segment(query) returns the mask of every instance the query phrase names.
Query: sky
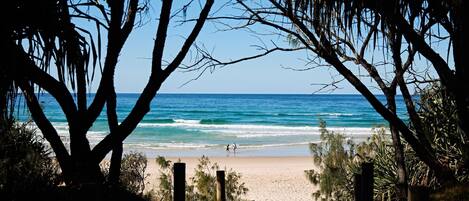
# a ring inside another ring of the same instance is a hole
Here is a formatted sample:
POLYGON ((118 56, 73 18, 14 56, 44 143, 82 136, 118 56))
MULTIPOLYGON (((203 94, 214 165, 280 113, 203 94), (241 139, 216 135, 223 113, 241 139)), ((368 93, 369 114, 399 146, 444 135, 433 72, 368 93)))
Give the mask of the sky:
MULTIPOLYGON (((325 69, 306 71, 294 71, 285 67, 303 68, 304 64, 305 51, 294 53, 276 53, 254 60, 244 62, 205 72, 196 80, 190 81, 199 75, 201 71, 191 72, 185 72, 177 69, 162 86, 159 93, 231 93, 272 94, 311 94, 320 88, 319 83, 330 83, 330 73, 337 74, 331 70, 325 69)), ((158 20, 160 6, 158 1, 151 6, 144 25, 133 30, 126 43, 120 55, 115 77, 116 91, 120 93, 137 93, 141 92, 148 80, 150 72, 151 56, 158 20)), ((220 31, 217 23, 207 22, 196 41, 198 46, 202 46, 213 52, 214 57, 226 61, 233 60, 259 53, 253 45, 260 45, 261 43, 258 37, 244 30, 240 31, 220 31)), ((177 53, 184 39, 189 33, 194 23, 186 23, 182 25, 178 22, 181 18, 174 17, 170 23, 164 56, 164 60, 171 60, 177 53)), ((348 83, 343 82, 342 89, 338 89, 333 93, 357 93, 348 83)), ((201 6, 196 3, 187 12, 187 20, 192 16, 197 16, 201 6)), ((271 43, 270 39, 278 44, 282 44, 283 39, 275 38, 264 38, 262 42, 271 43)), ((232 9, 228 8, 218 11, 217 15, 231 14, 232 9)), ((174 1, 173 10, 181 8, 181 1, 174 1)), ((98 82, 96 78, 90 90, 95 93, 98 82)), ((218 0, 211 11, 217 10, 221 6, 218 0)), ((184 63, 190 64, 191 54, 188 54, 184 63)), ((103 36, 103 44, 105 44, 105 36, 103 36)))
MULTIPOLYGON (((257 59, 236 64, 204 72, 197 80, 190 81, 199 75, 201 71, 187 72, 176 70, 162 86, 160 93, 243 93, 258 94, 309 94, 314 93, 323 85, 317 85, 332 82, 331 76, 335 76, 335 79, 341 79, 337 72, 331 68, 325 67, 307 71, 296 71, 287 68, 303 68, 305 63, 306 52, 279 52, 257 59)), ((127 41, 121 53, 115 75, 116 91, 120 93, 138 93, 142 91, 148 80, 150 72, 151 56, 158 20, 160 1, 156 1, 151 6, 144 25, 134 29, 127 41)), ((220 31, 221 26, 216 23, 209 21, 205 25, 196 41, 197 45, 202 46, 211 51, 215 58, 225 61, 233 60, 259 53, 253 45, 270 44, 274 43, 289 47, 283 38, 267 36, 257 36, 245 30, 229 31, 220 31)), ((174 17, 170 23, 164 56, 164 60, 169 61, 176 55, 194 23, 185 23, 181 25, 179 21, 183 18, 174 17)), ((327 93, 346 94, 356 94, 357 92, 348 82, 344 81, 337 85, 341 88, 327 93)), ((217 1, 212 10, 212 14, 219 15, 227 15, 238 12, 229 7, 218 10, 221 6, 221 1, 217 1)), ((200 10, 200 6, 197 2, 188 9, 186 19, 197 16, 200 10)), ((189 53, 184 63, 189 64, 194 55, 189 53)), ((174 10, 182 7, 181 1, 175 1, 174 10)), ((98 81, 94 81, 90 91, 96 91, 98 81)), ((256 27, 261 32, 269 32, 266 27, 256 27)), ((373 93, 379 93, 378 89, 372 88, 373 93)), ((373 85, 369 80, 364 83, 373 85)))

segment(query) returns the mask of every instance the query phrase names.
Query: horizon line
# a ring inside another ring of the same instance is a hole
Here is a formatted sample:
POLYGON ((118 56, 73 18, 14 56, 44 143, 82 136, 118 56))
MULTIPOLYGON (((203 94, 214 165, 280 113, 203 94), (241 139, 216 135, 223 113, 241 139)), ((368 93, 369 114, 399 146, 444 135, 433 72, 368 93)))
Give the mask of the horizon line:
MULTIPOLYGON (((241 92, 231 92, 233 93, 227 92, 159 92, 156 94, 171 95, 200 95, 361 95, 362 97, 362 94, 358 93, 280 93, 261 93, 241 92)), ((141 92, 116 92, 116 94, 141 94, 141 92)), ((385 95, 381 93, 376 93, 378 94, 373 94, 376 95, 385 95)), ((94 92, 92 93, 86 93, 89 94, 97 94, 94 92)), ((401 94, 397 94, 398 96, 401 94)), ((76 93, 71 93, 74 94, 76 93)))
MULTIPOLYGON (((157 95, 159 94, 166 95, 358 95, 363 96, 362 94, 358 93, 260 93, 240 92, 236 92, 232 93, 228 92, 158 92, 157 95)), ((116 92, 116 94, 141 94, 141 92, 116 92)), ((97 93, 95 92, 89 92, 91 93, 87 93, 87 95, 93 95, 97 93)), ((46 91, 43 91, 40 93, 45 94, 50 94, 46 91)), ((377 94, 372 94, 375 95, 385 95, 382 93, 375 93, 377 94)), ((71 92, 72 95, 76 95, 76 93, 71 92)), ((397 96, 401 96, 401 94, 396 94, 397 96)), ((23 92, 19 92, 20 95, 23 92)), ((34 92, 37 93, 39 92, 34 92)))

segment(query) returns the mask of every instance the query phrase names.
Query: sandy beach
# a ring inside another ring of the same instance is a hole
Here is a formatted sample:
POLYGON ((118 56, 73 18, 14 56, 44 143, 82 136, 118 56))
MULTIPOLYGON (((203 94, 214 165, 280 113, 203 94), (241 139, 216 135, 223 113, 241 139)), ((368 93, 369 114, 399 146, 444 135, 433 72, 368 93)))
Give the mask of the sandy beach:
MULTIPOLYGON (((221 168, 232 169, 242 174, 242 180, 249 189, 246 199, 260 201, 267 200, 272 201, 276 200, 280 201, 289 200, 311 200, 311 193, 315 187, 307 180, 304 174, 304 170, 313 168, 312 162, 310 157, 212 157, 210 160, 219 164, 221 168)), ((149 184, 147 188, 155 188, 158 175, 158 167, 154 159, 149 159, 147 172, 151 174, 148 179, 149 184)), ((186 163, 186 175, 187 179, 194 175, 194 169, 198 162, 198 158, 194 157, 182 157, 180 161, 186 163)), ((167 158, 176 162, 179 158, 167 158)))
MULTIPOLYGON (((304 174, 304 170, 311 169, 313 165, 310 157, 210 157, 211 162, 217 162, 221 168, 232 169, 242 174, 242 181, 250 189, 245 198, 249 200, 264 201, 282 201, 289 200, 302 201, 311 200, 311 193, 315 188, 306 178, 304 174)), ((148 178, 147 190, 156 187, 159 169, 154 158, 148 159, 147 173, 151 174, 148 178)), ((194 175, 194 169, 198 162, 198 157, 181 157, 181 162, 186 162, 186 179, 194 175)), ((179 158, 167 158, 176 162, 179 158)))

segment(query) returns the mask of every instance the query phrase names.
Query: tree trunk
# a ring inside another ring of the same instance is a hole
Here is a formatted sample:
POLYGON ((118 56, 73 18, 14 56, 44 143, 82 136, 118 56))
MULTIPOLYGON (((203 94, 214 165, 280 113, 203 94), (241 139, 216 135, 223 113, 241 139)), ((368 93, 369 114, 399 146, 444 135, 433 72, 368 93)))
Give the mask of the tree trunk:
POLYGON ((122 142, 121 142, 113 148, 112 153, 109 171, 109 180, 110 184, 114 186, 118 186, 119 184, 119 179, 121 171, 120 172, 121 166, 122 156, 123 150, 123 146, 122 142))
MULTIPOLYGON (((86 135, 86 131, 79 126, 70 127, 69 129, 70 137, 70 154, 72 161, 72 181, 71 181, 73 185, 92 184, 103 184, 104 178, 99 165, 99 161, 95 161, 91 154, 88 138, 87 140, 86 135)), ((72 125, 82 125, 81 122, 76 122, 72 125)))
POLYGON ((93 161, 91 157, 89 157, 86 159, 73 160, 72 184, 73 185, 75 185, 80 186, 89 184, 96 185, 102 185, 104 182, 104 177, 101 171, 99 164, 99 162, 93 161))
POLYGON ((404 201, 407 200, 408 178, 408 177, 405 164, 405 159, 403 147, 400 139, 399 132, 394 126, 390 125, 391 134, 392 136, 393 146, 395 150, 395 154, 394 156, 396 161, 397 167, 397 175, 398 179, 397 184, 397 197, 400 201, 404 201))
MULTIPOLYGON (((397 197, 399 201, 406 201, 407 199, 408 181, 408 177, 405 164, 405 159, 404 152, 399 133, 398 129, 394 125, 390 124, 389 125, 391 133, 393 146, 395 151, 394 155, 397 166, 397 175, 398 179, 397 184, 397 197)), ((386 94, 388 107, 390 111, 397 115, 396 112, 396 104, 394 95, 386 94)))
POLYGON ((376 96, 369 91, 362 82, 335 57, 325 57, 325 60, 333 66, 363 95, 377 112, 385 119, 397 129, 402 133, 407 142, 411 145, 413 149, 416 153, 418 157, 434 171, 441 174, 436 174, 437 178, 442 182, 451 183, 456 181, 455 177, 450 169, 439 162, 434 153, 429 150, 418 141, 414 136, 414 134, 402 120, 393 113, 388 110, 376 97, 376 96))
POLYGON ((469 45, 469 40, 466 35, 469 34, 469 28, 468 15, 467 8, 469 7, 467 2, 462 0, 458 1, 453 1, 453 8, 450 13, 452 19, 454 19, 454 24, 452 36, 453 43, 453 56, 456 74, 457 90, 455 94, 457 110, 458 120, 458 124, 461 130, 466 137, 466 140, 469 140, 469 85, 467 84, 469 80, 469 68, 468 70, 469 62, 465 56, 467 55, 467 48, 469 45))
MULTIPOLYGON (((115 143, 113 148, 112 153, 109 170, 109 181, 111 185, 115 187, 119 186, 120 175, 121 171, 121 165, 123 149, 123 145, 122 141, 118 141, 120 142, 115 143)), ((113 79, 110 81, 112 83, 109 88, 109 94, 107 98, 107 109, 108 123, 111 133, 116 132, 118 125, 118 119, 116 111, 117 103, 116 105, 117 100, 117 96, 115 92, 114 83, 113 79)))

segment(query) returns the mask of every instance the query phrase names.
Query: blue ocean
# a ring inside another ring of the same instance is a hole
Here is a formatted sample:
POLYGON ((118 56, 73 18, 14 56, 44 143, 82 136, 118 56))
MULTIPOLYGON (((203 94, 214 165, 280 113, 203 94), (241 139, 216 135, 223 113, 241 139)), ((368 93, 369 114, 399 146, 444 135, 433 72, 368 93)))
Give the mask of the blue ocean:
MULTIPOLYGON (((289 155, 304 155, 309 153, 307 147, 308 143, 319 141, 319 119, 325 120, 329 130, 345 134, 349 137, 357 139, 363 139, 367 137, 373 132, 373 128, 387 125, 385 120, 378 114, 374 110, 366 100, 360 95, 292 95, 226 94, 158 94, 152 103, 151 110, 130 136, 124 141, 126 150, 142 150, 151 155, 165 154, 170 155, 196 155, 202 153, 209 155, 223 155, 226 145, 236 143, 240 154, 251 155, 270 155, 274 156, 289 155)), ((46 114, 58 131, 64 141, 68 144, 68 126, 61 109, 52 97, 47 94, 42 94, 39 99, 46 114)), ((88 134, 89 141, 93 146, 106 135, 109 131, 104 110, 88 134)), ((128 114, 138 98, 139 94, 122 94, 118 94, 117 107, 118 115, 121 121, 128 114)), ((405 111, 404 104, 401 97, 397 97, 398 111, 405 111)), ((19 112, 20 119, 25 122, 28 117, 27 112, 19 112)), ((379 96, 380 101, 384 101, 384 96, 379 96)), ((94 95, 89 95, 91 100, 94 95)), ((404 112, 399 116, 405 116, 404 112)))

